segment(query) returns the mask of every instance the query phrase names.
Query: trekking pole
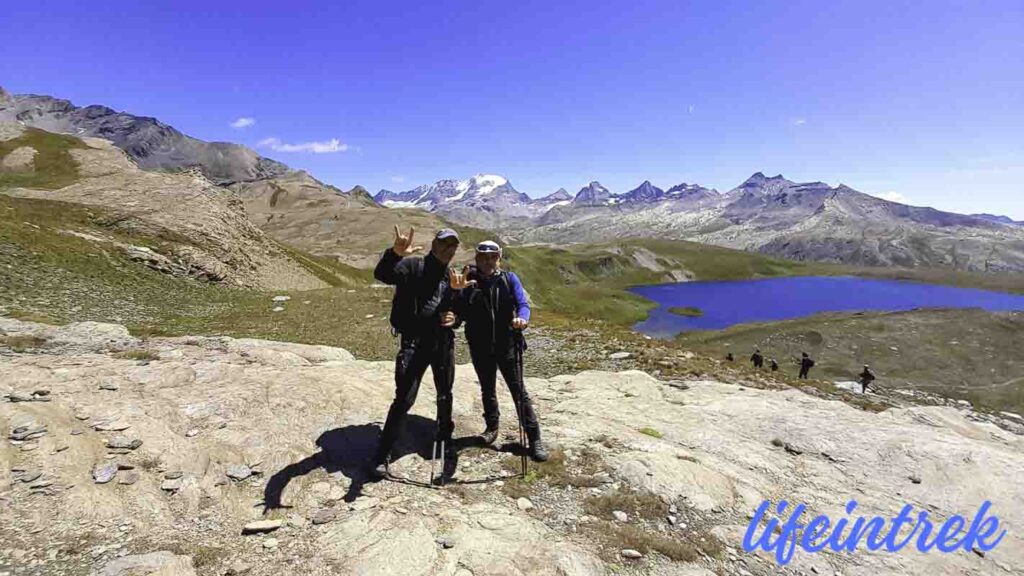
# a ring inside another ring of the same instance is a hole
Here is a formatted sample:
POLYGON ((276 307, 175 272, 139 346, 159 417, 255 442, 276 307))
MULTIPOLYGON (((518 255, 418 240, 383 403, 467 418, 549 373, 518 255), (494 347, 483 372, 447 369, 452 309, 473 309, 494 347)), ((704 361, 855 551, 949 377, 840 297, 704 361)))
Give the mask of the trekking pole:
POLYGON ((527 446, 523 420, 523 413, 525 409, 523 398, 525 394, 525 380, 523 374, 523 342, 524 338, 521 330, 515 330, 515 358, 518 372, 519 382, 517 409, 520 445, 522 449, 521 456, 521 462, 522 478, 526 479, 528 465, 527 446))

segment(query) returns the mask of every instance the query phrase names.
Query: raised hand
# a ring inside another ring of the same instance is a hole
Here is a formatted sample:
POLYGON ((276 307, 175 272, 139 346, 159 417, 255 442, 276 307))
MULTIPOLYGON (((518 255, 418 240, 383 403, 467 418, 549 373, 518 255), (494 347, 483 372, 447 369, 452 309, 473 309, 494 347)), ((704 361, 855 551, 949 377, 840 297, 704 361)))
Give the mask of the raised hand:
POLYGON ((457 320, 457 316, 452 311, 448 311, 443 314, 442 319, 441 326, 446 328, 454 326, 457 320))
POLYGON ((461 290, 472 286, 476 284, 476 280, 467 280, 468 272, 468 266, 466 266, 461 273, 457 272, 453 269, 449 269, 449 281, 451 289, 456 290, 461 290))
POLYGON ((401 233, 397 224, 394 226, 395 238, 392 250, 399 256, 408 256, 418 251, 422 250, 423 246, 412 246, 412 242, 414 233, 414 230, 411 226, 407 236, 401 233))

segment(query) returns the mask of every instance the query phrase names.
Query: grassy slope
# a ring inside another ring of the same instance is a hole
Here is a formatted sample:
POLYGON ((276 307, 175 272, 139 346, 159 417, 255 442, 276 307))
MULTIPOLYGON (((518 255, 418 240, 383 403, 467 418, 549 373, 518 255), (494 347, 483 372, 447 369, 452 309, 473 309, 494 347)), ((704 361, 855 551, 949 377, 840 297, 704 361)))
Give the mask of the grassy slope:
POLYGON ((795 371, 795 358, 803 351, 810 353, 817 363, 811 375, 832 380, 854 380, 864 364, 870 364, 878 376, 878 386, 890 388, 911 388, 969 401, 989 408, 1024 411, 1024 326, 1024 313, 993 314, 980 310, 921 310, 892 313, 827 314, 775 323, 742 325, 722 331, 684 333, 675 340, 684 347, 722 358, 727 350, 735 351, 738 362, 745 362, 754 347, 759 347, 767 357, 776 357, 785 371, 795 371))
POLYGON ((34 148, 37 153, 34 159, 34 170, 23 172, 0 172, 0 189, 11 187, 21 187, 52 190, 70 185, 78 179, 78 172, 69 150, 76 148, 83 148, 84 144, 78 139, 72 136, 55 134, 28 127, 23 134, 17 138, 0 142, 0 160, 17 148, 27 146, 34 148))

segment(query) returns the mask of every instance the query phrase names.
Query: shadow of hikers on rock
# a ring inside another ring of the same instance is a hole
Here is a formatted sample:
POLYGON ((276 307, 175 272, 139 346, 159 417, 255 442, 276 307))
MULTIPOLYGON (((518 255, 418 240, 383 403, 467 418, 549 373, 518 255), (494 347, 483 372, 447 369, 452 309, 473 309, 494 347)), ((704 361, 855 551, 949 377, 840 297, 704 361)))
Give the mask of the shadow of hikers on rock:
MULTIPOLYGON (((281 501, 283 493, 292 480, 320 468, 329 474, 339 472, 351 480, 351 484, 344 498, 344 502, 351 502, 360 496, 363 485, 370 480, 369 465, 377 449, 381 428, 378 423, 347 426, 323 433, 316 441, 320 451, 298 462, 288 465, 271 476, 264 491, 264 513, 274 509, 287 508, 281 501)), ((392 462, 410 454, 416 454, 425 459, 429 459, 435 427, 434 421, 421 416, 410 414, 407 419, 404 431, 392 451, 392 462)))

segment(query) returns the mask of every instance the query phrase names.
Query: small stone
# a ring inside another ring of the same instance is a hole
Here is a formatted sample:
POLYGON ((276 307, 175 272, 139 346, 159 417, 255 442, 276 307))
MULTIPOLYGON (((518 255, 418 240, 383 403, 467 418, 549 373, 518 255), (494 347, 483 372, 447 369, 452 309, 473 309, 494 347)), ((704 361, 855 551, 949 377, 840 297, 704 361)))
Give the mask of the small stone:
POLYGON ((534 508, 533 503, 528 499, 524 497, 517 498, 517 507, 521 510, 526 511, 534 508))
POLYGON ((119 390, 119 384, 112 382, 105 382, 99 385, 99 389, 104 390, 111 391, 115 391, 119 390))
POLYGON ((280 312, 285 310, 285 308, 281 306, 277 306, 273 308, 272 307, 272 312, 280 312))
POLYGON ((669 514, 674 515, 678 514, 678 510, 677 506, 673 504, 674 505, 670 505, 669 510, 669 514))
POLYGON ((237 562, 232 564, 227 571, 225 576, 239 576, 248 573, 251 569, 251 565, 241 562, 237 562))
POLYGON ((132 485, 136 483, 139 479, 139 473, 133 470, 129 470, 123 475, 119 479, 119 484, 124 485, 132 485))
POLYGON ((244 480, 252 476, 253 474, 252 470, 247 466, 243 464, 237 464, 231 465, 226 469, 226 475, 233 480, 240 481, 244 480))
POLYGON ((329 523, 335 520, 336 516, 336 511, 329 509, 320 509, 315 512, 311 518, 312 525, 320 525, 329 523))
POLYGON ((21 451, 24 452, 28 452, 36 450, 38 446, 34 443, 29 443, 31 444, 26 444, 21 447, 21 451))
POLYGON ((435 539, 436 543, 444 549, 450 549, 455 547, 455 543, 452 539, 444 537, 435 539))
POLYGON ((631 355, 629 352, 621 351, 620 352, 616 352, 609 355, 609 359, 614 360, 620 360, 629 358, 631 355))
POLYGON ((9 436, 9 439, 15 441, 26 441, 36 439, 46 435, 47 431, 47 427, 44 425, 39 425, 35 426, 21 426, 13 430, 9 436))
POLYGON ((24 483, 30 483, 35 481, 42 476, 42 472, 37 470, 32 470, 30 471, 24 471, 14 476, 14 480, 20 481, 24 483))
POLYGON ((278 547, 278 540, 274 538, 269 538, 264 540, 262 544, 265 549, 274 549, 278 547))
POLYGON ((284 523, 280 520, 261 520, 248 523, 243 527, 242 532, 243 535, 262 533, 272 532, 280 528, 284 523))
POLYGON ((505 484, 505 482, 501 480, 499 480, 495 482, 494 485, 498 487, 503 487, 505 484))
POLYGON ((88 413, 84 412, 76 412, 74 416, 77 419, 81 421, 89 420, 91 417, 88 413))
POLYGON ((617 510, 612 512, 613 517, 618 521, 624 523, 628 522, 628 515, 622 511, 617 510))
POLYGON ((366 314, 365 317, 365 319, 370 319, 374 317, 374 314, 366 314))
POLYGON ((54 450, 54 453, 59 453, 69 449, 69 445, 67 444, 61 443, 56 446, 54 450))
POLYGON ((164 478, 168 480, 173 480, 180 479, 183 475, 183 471, 170 471, 164 474, 164 478))
POLYGON ((922 483, 922 479, 917 475, 911 475, 907 478, 914 484, 920 484, 922 483))
POLYGON ((190 438, 195 436, 198 435, 199 431, 198 429, 189 429, 185 434, 185 436, 190 438))
POLYGON ((676 516, 670 515, 666 518, 669 524, 674 526, 677 522, 677 520, 676 516))
POLYGON ((632 549, 623 549, 620 553, 623 558, 637 560, 635 559, 640 559, 644 556, 639 551, 632 549))
POLYGON ((181 488, 182 484, 182 480, 180 477, 175 479, 164 480, 161 484, 161 490, 172 492, 176 492, 181 488))
POLYGON ((129 439, 123 436, 116 436, 107 443, 108 449, 128 450, 128 451, 137 449, 143 444, 142 440, 136 439, 129 439))
POLYGON ((373 508, 377 506, 379 502, 376 498, 368 497, 366 498, 361 498, 350 504, 348 508, 351 511, 358 511, 365 510, 373 508))
POLYGON ((116 463, 106 463, 96 467, 93 471, 93 475, 94 479, 97 484, 104 484, 110 482, 116 476, 118 469, 116 463))
POLYGON ((290 296, 284 295, 280 295, 272 298, 273 303, 274 302, 285 302, 291 300, 290 296))
POLYGON ((84 432, 80 429, 75 428, 77 429, 73 429, 70 431, 70 435, 74 436, 78 436, 83 434, 84 432))
POLYGON ((9 396, 9 401, 13 403, 14 402, 29 402, 33 401, 32 395, 28 393, 14 391, 9 396))
POLYGON ((118 469, 123 471, 126 470, 134 470, 135 466, 127 463, 119 462, 118 465, 118 469))
POLYGON ((396 508, 395 511, 396 513, 401 514, 403 515, 408 514, 408 510, 404 508, 396 508))
POLYGON ((972 552, 973 552, 978 556, 982 558, 986 557, 985 556, 985 552, 977 547, 972 547, 972 552))
POLYGON ((128 423, 117 421, 111 422, 98 422, 93 425, 94 429, 98 431, 123 431, 131 427, 128 423))

